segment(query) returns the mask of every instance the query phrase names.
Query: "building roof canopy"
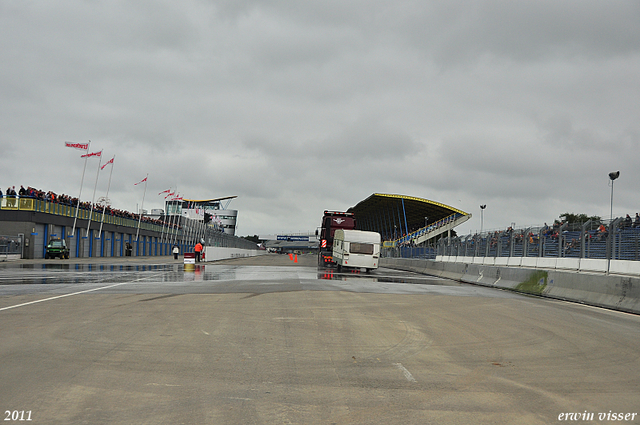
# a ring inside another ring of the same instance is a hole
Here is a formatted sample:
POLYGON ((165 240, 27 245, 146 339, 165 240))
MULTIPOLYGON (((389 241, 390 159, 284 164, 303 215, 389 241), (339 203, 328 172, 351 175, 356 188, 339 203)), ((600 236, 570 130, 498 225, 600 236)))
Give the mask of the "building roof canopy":
POLYGON ((433 223, 457 213, 464 215, 469 214, 456 208, 437 202, 425 199, 403 195, 374 193, 370 196, 353 207, 349 208, 347 212, 354 212, 359 228, 363 228, 367 222, 393 222, 399 220, 401 221, 401 227, 405 227, 404 218, 406 216, 407 226, 411 229, 416 229, 425 226, 425 218, 428 218, 428 223, 433 223))

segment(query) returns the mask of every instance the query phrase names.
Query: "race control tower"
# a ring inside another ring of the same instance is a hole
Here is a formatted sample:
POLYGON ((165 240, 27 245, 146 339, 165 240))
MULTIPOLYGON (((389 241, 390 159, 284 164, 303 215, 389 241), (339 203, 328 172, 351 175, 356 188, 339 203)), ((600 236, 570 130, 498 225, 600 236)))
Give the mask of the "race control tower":
POLYGON ((166 201, 165 205, 166 209, 167 215, 179 215, 188 218, 201 221, 231 236, 235 236, 235 233, 238 211, 228 209, 231 200, 238 196, 230 196, 221 198, 202 200, 195 200, 187 199, 166 201))

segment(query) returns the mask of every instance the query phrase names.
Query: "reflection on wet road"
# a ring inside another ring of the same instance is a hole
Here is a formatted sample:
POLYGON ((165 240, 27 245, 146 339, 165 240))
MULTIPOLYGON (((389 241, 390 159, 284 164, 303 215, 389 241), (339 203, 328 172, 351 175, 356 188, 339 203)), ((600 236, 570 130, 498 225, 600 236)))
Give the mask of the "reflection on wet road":
POLYGON ((88 289, 111 293, 168 293, 175 294, 198 293, 264 293, 302 291, 340 291, 389 294, 423 294, 428 293, 465 296, 512 297, 516 295, 485 288, 462 284, 446 279, 381 268, 370 273, 340 272, 330 268, 271 266, 254 266, 219 264, 197 265, 194 271, 185 271, 182 264, 65 264, 48 263, 25 265, 4 268, 0 277, 0 295, 32 294, 37 292, 52 293, 74 292, 88 289), (100 285, 109 286, 101 290, 100 285))

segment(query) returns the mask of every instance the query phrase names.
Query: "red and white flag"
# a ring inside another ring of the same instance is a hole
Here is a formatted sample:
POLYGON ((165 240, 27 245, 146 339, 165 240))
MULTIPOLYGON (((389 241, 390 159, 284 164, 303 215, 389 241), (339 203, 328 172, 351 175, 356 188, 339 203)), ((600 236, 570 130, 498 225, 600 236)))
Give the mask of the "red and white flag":
POLYGON ((169 193, 165 196, 165 200, 166 199, 171 196, 174 196, 175 194, 175 192, 171 192, 169 193))
POLYGON ((183 197, 178 195, 175 197, 171 199, 173 200, 183 200, 183 197))
POLYGON ((114 159, 115 157, 112 158, 112 159, 107 162, 103 165, 101 166, 101 170, 105 168, 108 164, 112 164, 114 163, 114 159))
POLYGON ((159 195, 167 193, 170 193, 171 191, 171 189, 166 189, 168 190, 163 191, 158 194, 159 195))
POLYGON ((89 146, 89 143, 79 143, 65 142, 65 147, 69 147, 84 150, 88 150, 89 146))
POLYGON ((102 151, 98 151, 100 152, 95 152, 86 154, 81 156, 81 158, 86 158, 94 156, 99 157, 101 157, 102 151))
POLYGON ((147 181, 147 177, 144 178, 144 179, 139 182, 133 185, 137 185, 147 181))

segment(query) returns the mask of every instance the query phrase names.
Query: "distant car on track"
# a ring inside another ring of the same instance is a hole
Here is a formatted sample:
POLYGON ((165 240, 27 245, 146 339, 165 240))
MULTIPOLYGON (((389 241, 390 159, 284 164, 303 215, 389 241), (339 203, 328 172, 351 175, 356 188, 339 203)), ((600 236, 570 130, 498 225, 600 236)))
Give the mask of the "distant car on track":
POLYGON ((62 259, 69 259, 69 250, 64 239, 51 239, 46 247, 45 259, 53 258, 58 257, 62 259))

